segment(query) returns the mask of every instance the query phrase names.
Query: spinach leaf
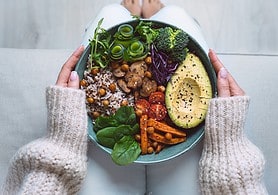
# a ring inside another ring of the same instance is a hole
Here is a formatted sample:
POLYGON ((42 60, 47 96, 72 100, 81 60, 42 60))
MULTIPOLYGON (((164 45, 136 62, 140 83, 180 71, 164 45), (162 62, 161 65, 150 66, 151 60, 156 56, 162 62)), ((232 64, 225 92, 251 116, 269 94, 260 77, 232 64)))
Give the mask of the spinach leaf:
POLYGON ((116 132, 117 127, 107 127, 105 128, 104 128, 98 131, 96 135, 97 137, 98 142, 102 145, 104 146, 112 149, 114 146, 116 142, 114 135, 115 130, 116 132))
POLYGON ((125 165, 131 163, 138 158, 141 152, 139 143, 135 141, 134 135, 140 131, 139 125, 136 119, 136 115, 134 111, 133 107, 127 106, 123 106, 118 109, 114 115, 106 116, 101 116, 96 119, 94 126, 94 131, 96 131, 96 136, 98 141, 101 145, 112 149, 111 155, 114 162, 120 165, 125 165))
POLYGON ((112 159, 116 164, 121 165, 126 165, 130 163, 131 163, 137 159, 141 152, 140 146, 138 142, 136 142, 132 136, 124 136, 116 143, 111 154, 112 159))
POLYGON ((121 124, 125 124, 134 125, 136 122, 136 117, 133 107, 127 106, 123 106, 119 108, 116 112, 114 116, 115 119, 121 124))
POLYGON ((106 116, 99 116, 95 121, 95 123, 93 127, 96 132, 100 130, 101 129, 108 127, 116 127, 122 124, 130 125, 132 126, 136 124, 136 115, 134 111, 133 107, 127 106, 123 106, 119 108, 114 115, 106 116))
POLYGON ((127 120, 127 124, 133 125, 137 124, 136 115, 134 111, 132 114, 131 113, 127 120))
POLYGON ((133 134, 135 134, 139 132, 140 128, 138 123, 136 123, 132 128, 133 130, 133 134))
POLYGON ((101 129, 108 127, 116 127, 120 125, 122 123, 119 123, 117 119, 112 115, 110 116, 100 116, 95 120, 95 124, 93 126, 94 131, 96 131, 96 132, 100 130, 101 129))
POLYGON ((138 132, 139 128, 139 127, 137 128, 135 124, 133 128, 132 129, 130 125, 121 125, 117 127, 107 127, 98 131, 96 135, 98 140, 100 144, 106 147, 113 148, 116 142, 117 142, 124 136, 129 135, 133 135, 138 132))

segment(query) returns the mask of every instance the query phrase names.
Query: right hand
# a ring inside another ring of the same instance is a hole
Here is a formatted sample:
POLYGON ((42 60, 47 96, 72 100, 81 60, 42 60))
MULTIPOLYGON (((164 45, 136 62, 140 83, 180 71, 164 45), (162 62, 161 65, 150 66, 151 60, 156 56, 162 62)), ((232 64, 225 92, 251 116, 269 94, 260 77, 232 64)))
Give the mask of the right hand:
POLYGON ((218 97, 224 97, 239 96, 243 96, 246 94, 245 93, 237 83, 230 73, 228 72, 222 63, 218 58, 216 54, 213 50, 210 49, 208 54, 211 62, 216 72, 217 76, 217 83, 218 93, 218 97))

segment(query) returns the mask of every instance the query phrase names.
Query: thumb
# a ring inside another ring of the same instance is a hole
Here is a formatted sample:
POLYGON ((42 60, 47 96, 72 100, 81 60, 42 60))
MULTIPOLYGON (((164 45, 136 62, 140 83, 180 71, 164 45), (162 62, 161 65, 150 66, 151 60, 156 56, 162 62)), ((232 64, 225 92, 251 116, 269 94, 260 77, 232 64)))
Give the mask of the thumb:
POLYGON ((79 77, 76 71, 72 71, 69 78, 68 85, 69 88, 79 89, 79 77))
POLYGON ((219 70, 218 74, 218 78, 217 82, 218 88, 218 96, 221 97, 230 97, 230 90, 228 78, 228 74, 227 70, 223 67, 219 70))

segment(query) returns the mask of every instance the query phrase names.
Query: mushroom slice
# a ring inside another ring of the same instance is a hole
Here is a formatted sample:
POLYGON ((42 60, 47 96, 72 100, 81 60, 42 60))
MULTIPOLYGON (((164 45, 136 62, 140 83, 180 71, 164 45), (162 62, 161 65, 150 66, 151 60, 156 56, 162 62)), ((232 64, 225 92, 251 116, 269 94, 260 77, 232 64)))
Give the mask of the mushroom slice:
POLYGON ((142 85, 142 77, 135 73, 129 72, 128 72, 125 77, 125 81, 127 82, 127 87, 134 89, 140 88, 142 85))
POLYGON ((143 80, 143 82, 142 87, 140 91, 140 95, 144 97, 148 97, 151 93, 156 91, 157 89, 157 85, 156 81, 149 79, 145 77, 143 80))
POLYGON ((125 76, 125 72, 120 69, 122 68, 119 67, 113 70, 113 75, 118 78, 124 77, 125 76))
POLYGON ((122 79, 119 79, 117 82, 118 86, 126 93, 130 93, 131 91, 132 90, 127 87, 127 83, 122 79))
POLYGON ((136 73, 137 74, 142 77, 144 77, 144 74, 147 69, 147 66, 145 62, 143 61, 137 61, 133 63, 130 65, 130 72, 136 73))

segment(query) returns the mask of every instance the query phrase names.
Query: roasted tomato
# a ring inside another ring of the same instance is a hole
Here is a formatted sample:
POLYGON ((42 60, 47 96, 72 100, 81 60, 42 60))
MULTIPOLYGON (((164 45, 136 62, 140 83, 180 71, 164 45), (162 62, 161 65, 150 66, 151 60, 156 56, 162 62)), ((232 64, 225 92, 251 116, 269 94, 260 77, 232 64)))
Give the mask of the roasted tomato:
POLYGON ((149 109, 150 107, 150 103, 145 99, 139 99, 135 101, 135 110, 138 111, 142 111, 142 114, 148 114, 149 109))
POLYGON ((165 96, 163 92, 157 91, 158 92, 154 92, 150 94, 149 99, 149 103, 152 104, 164 104, 165 102, 165 96))
POLYGON ((161 104, 151 104, 149 110, 148 115, 149 117, 154 119, 158 121, 160 121, 164 119, 166 117, 167 111, 165 106, 161 104))

